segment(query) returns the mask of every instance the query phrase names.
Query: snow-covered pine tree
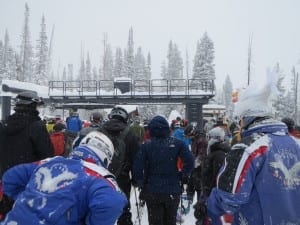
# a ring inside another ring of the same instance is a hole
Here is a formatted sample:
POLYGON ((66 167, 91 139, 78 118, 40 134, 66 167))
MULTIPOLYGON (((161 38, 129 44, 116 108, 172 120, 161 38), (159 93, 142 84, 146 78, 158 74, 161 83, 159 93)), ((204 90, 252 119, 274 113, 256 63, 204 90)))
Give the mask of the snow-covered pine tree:
POLYGON ((81 58, 80 62, 81 62, 79 71, 79 75, 77 79, 78 80, 84 80, 85 78, 85 71, 86 73, 85 67, 85 63, 84 52, 85 51, 81 50, 81 58))
POLYGON ((86 82, 85 86, 88 87, 87 91, 92 91, 95 89, 93 88, 95 84, 93 80, 92 82, 92 67, 90 57, 88 52, 87 54, 86 66, 85 69, 86 69, 85 73, 86 77, 85 78, 86 82))
POLYGON ((97 68, 94 66, 92 70, 92 79, 98 81, 99 79, 98 75, 97 68))
POLYGON ((119 47, 116 48, 115 56, 114 71, 113 75, 115 76, 113 77, 121 77, 123 74, 123 58, 122 49, 119 47))
POLYGON ((113 78, 113 55, 112 50, 107 38, 107 36, 105 33, 103 44, 104 48, 102 68, 103 78, 105 80, 112 80, 113 78))
POLYGON ((103 68, 102 70, 101 66, 99 66, 98 73, 99 80, 104 80, 103 77, 103 68))
POLYGON ((142 48, 140 47, 138 47, 137 52, 134 59, 134 75, 133 80, 144 80, 145 78, 145 58, 142 52, 142 48))
POLYGON ((72 81, 74 79, 73 76, 73 64, 68 64, 68 68, 67 79, 68 81, 72 81))
POLYGON ((34 67, 35 69, 34 74, 34 78, 33 82, 34 82, 41 85, 47 85, 49 80, 47 72, 48 60, 48 47, 46 29, 45 18, 43 14, 41 22, 41 30, 39 35, 39 39, 37 41, 36 51, 34 67))
MULTIPOLYGON (((177 87, 177 84, 182 86, 182 81, 177 81, 176 83, 175 79, 182 79, 183 77, 183 61, 181 57, 180 52, 176 44, 174 44, 172 40, 170 40, 168 45, 167 58, 167 66, 164 60, 161 65, 161 75, 162 79, 164 79, 168 80, 168 85, 170 85, 170 81, 172 82, 172 86, 171 91, 181 91, 181 87, 177 87)), ((167 105, 163 105, 158 109, 161 110, 164 115, 169 115, 169 113, 174 109, 178 110, 177 109, 176 105, 171 105, 173 106, 167 105)), ((156 90, 166 93, 167 90, 170 91, 170 89, 165 87, 160 87, 161 90, 156 90)), ((167 84, 163 83, 160 85, 164 86, 167 84)))
POLYGON ((63 81, 67 81, 67 74, 66 67, 63 68, 62 79, 63 81))
POLYGON ((4 69, 3 58, 4 50, 3 52, 4 46, 2 40, 0 40, 0 82, 3 78, 4 69))
POLYGON ((199 41, 197 41, 196 50, 194 58, 193 73, 193 79, 199 79, 202 73, 203 74, 204 72, 204 57, 201 51, 201 46, 199 41))
POLYGON ((296 71, 295 67, 293 66, 292 70, 291 87, 291 98, 292 98, 294 103, 293 104, 294 108, 292 109, 294 110, 293 117, 296 122, 300 122, 298 121, 299 113, 298 103, 299 95, 299 75, 296 71))
POLYGON ((170 80, 172 77, 173 72, 174 74, 173 59, 173 44, 172 40, 170 40, 168 45, 167 60, 167 64, 166 66, 167 72, 163 78, 164 79, 170 80))
POLYGON ((2 41, 1 43, 1 47, 2 46, 0 51, 0 77, 3 79, 16 79, 17 67, 16 53, 15 52, 13 48, 11 47, 10 42, 8 31, 6 29, 4 40, 4 45, 2 41))
MULTIPOLYGON (((288 91, 286 96, 285 97, 285 106, 286 106, 283 110, 282 114, 286 117, 294 118, 295 114, 295 99, 293 97, 293 93, 292 95, 291 91, 288 91)), ((295 122, 297 124, 299 124, 299 121, 296 117, 295 122)))
POLYGON ((2 47, 1 53, 0 70, 0 74, 3 79, 6 79, 8 77, 7 74, 7 69, 8 71, 7 64, 8 53, 10 46, 9 39, 9 35, 7 29, 5 32, 4 41, 4 45, 1 41, 2 47))
POLYGON ((176 69, 175 77, 174 78, 182 79, 183 77, 183 60, 181 56, 181 52, 179 50, 177 45, 175 43, 174 45, 174 56, 173 61, 174 59, 174 65, 176 69))
POLYGON ((60 60, 58 61, 57 70, 55 74, 54 73, 53 71, 53 79, 56 80, 61 80, 61 64, 60 60))
POLYGON ((87 56, 85 70, 85 80, 92 80, 92 68, 90 58, 89 53, 88 51, 87 56))
POLYGON ((286 116, 285 114, 286 100, 285 93, 285 89, 283 85, 283 81, 285 77, 279 65, 279 63, 278 62, 275 66, 275 71, 278 75, 278 80, 276 85, 277 87, 278 92, 279 92, 277 97, 273 102, 273 106, 276 111, 275 114, 276 118, 280 119, 286 116))
POLYGON ((52 66, 52 60, 53 46, 54 32, 55 26, 53 25, 50 39, 49 43, 48 56, 47 65, 46 72, 47 76, 49 79, 50 81, 51 75, 52 73, 53 75, 52 66))
POLYGON ((17 67, 17 56, 15 52, 11 46, 10 45, 7 52, 6 61, 6 78, 9 79, 14 80, 16 79, 17 67))
POLYGON ((186 69, 185 67, 186 74, 186 78, 189 79, 190 79, 190 72, 189 57, 188 51, 186 48, 186 56, 185 65, 186 69))
POLYGON ((33 63, 33 54, 32 47, 30 39, 29 20, 29 8, 27 4, 27 2, 25 5, 24 22, 22 34, 22 39, 20 51, 20 60, 21 70, 19 74, 18 80, 23 81, 27 81, 31 82, 32 81, 33 63))
POLYGON ((223 102, 226 108, 226 114, 230 117, 232 117, 233 111, 232 94, 233 90, 233 86, 229 75, 227 75, 225 79, 225 82, 223 86, 223 102))
POLYGON ((166 78, 169 82, 170 90, 173 91, 184 91, 184 88, 182 87, 183 83, 183 81, 177 79, 183 79, 183 60, 176 44, 174 44, 171 40, 169 43, 169 47, 167 57, 168 63, 167 72, 167 76, 166 78))
POLYGON ((151 120, 149 119, 153 117, 153 116, 157 114, 158 110, 158 106, 156 105, 140 105, 139 108, 139 114, 141 115, 141 119, 144 120, 151 120))
POLYGON ((126 51, 124 54, 124 76, 128 77, 132 79, 134 76, 134 49, 133 32, 133 28, 131 27, 129 31, 128 41, 126 51))
POLYGON ((7 29, 6 29, 5 33, 4 42, 2 59, 3 69, 3 77, 6 78, 7 78, 7 69, 8 71, 7 64, 8 53, 10 46, 9 35, 7 29))
POLYGON ((193 74, 193 78, 198 79, 203 79, 214 80, 215 78, 215 71, 214 66, 215 66, 213 62, 214 60, 214 45, 212 41, 208 36, 206 32, 205 32, 203 36, 200 41, 201 42, 197 42, 197 46, 195 55, 194 59, 193 74))
POLYGON ((161 65, 160 76, 164 79, 168 78, 167 77, 167 69, 165 60, 163 61, 162 61, 161 65))
POLYGON ((180 52, 178 49, 177 45, 170 41, 169 44, 167 58, 168 62, 167 73, 167 77, 164 78, 169 80, 173 79, 179 79, 183 78, 183 61, 181 57, 180 52))
POLYGON ((148 52, 146 64, 145 73, 145 78, 146 80, 150 80, 152 76, 151 67, 151 57, 150 52, 148 52))

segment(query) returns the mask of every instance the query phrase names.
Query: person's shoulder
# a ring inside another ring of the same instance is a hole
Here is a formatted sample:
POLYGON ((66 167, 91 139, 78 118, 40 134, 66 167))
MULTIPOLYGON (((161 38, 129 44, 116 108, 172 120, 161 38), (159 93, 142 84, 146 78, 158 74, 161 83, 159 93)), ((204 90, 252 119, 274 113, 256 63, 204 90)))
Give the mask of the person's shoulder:
POLYGON ((184 145, 185 146, 186 145, 184 141, 181 139, 180 139, 177 137, 169 136, 171 137, 166 138, 169 142, 174 144, 176 146, 180 146, 184 145))
POLYGON ((41 120, 37 120, 33 121, 29 124, 31 127, 42 128, 44 128, 42 129, 46 128, 46 124, 41 120))

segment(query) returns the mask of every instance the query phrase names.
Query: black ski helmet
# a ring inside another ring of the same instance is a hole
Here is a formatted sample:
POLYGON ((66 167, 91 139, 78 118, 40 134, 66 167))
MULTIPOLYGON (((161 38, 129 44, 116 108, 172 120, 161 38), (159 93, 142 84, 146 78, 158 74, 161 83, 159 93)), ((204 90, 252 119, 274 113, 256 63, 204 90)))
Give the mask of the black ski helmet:
POLYGON ((128 122, 129 116, 128 112, 123 108, 121 107, 114 107, 111 111, 109 115, 109 118, 112 119, 117 119, 121 120, 126 123, 128 122))
POLYGON ((16 97, 16 105, 40 105, 44 104, 43 100, 37 95, 37 92, 33 91, 23 91, 25 92, 20 92, 16 97))
POLYGON ((288 128, 289 131, 294 129, 295 125, 295 123, 293 119, 288 117, 283 117, 285 118, 282 118, 281 122, 285 123, 288 128))

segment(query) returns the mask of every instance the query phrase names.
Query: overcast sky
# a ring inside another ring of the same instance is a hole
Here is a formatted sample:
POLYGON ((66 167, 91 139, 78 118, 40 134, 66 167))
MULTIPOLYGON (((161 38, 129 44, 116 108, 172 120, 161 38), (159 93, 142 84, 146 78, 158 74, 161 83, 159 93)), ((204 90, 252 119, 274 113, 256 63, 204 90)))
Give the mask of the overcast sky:
POLYGON ((0 0, 0 39, 4 39, 5 28, 9 33, 12 44, 16 48, 20 45, 22 28, 24 17, 24 4, 28 3, 30 10, 30 29, 32 42, 35 46, 40 28, 41 16, 45 15, 48 37, 50 37, 52 25, 55 25, 54 44, 54 72, 58 70, 58 61, 62 67, 70 63, 79 66, 81 43, 84 47, 85 51, 90 53, 93 65, 99 66, 103 50, 102 43, 104 33, 108 34, 108 39, 113 48, 119 46, 123 48, 126 47, 129 28, 133 27, 135 48, 141 46, 145 55, 150 51, 152 58, 152 71, 154 77, 159 77, 161 62, 166 59, 168 44, 170 40, 177 44, 185 63, 186 49, 189 54, 191 71, 197 42, 206 31, 214 43, 215 51, 215 66, 218 88, 224 83, 225 77, 229 73, 235 88, 243 86, 247 83, 247 56, 249 39, 252 35, 253 74, 251 79, 258 80, 268 67, 273 67, 278 61, 285 73, 289 76, 293 65, 300 71, 300 67, 298 63, 300 59, 300 0, 294 0, 144 0, 4 0, 0 0))

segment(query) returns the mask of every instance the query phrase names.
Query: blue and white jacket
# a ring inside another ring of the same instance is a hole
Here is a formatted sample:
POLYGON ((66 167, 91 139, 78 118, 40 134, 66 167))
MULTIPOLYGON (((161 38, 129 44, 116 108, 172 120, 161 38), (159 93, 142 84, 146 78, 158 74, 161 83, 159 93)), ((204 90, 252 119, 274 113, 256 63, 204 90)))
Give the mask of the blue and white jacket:
POLYGON ((54 157, 36 163, 22 164, 9 169, 3 176, 3 189, 4 193, 14 199, 15 203, 13 209, 8 213, 6 218, 0 225, 16 224, 45 225, 95 225, 100 224, 109 225, 113 225, 118 218, 122 214, 124 206, 128 203, 126 197, 119 189, 112 175, 103 167, 96 164, 81 160, 77 157, 66 158, 60 157, 54 157))
POLYGON ((217 187, 213 189, 207 201, 208 215, 212 220, 212 224, 267 225, 275 225, 300 224, 300 141, 288 135, 287 127, 282 123, 269 119, 257 124, 242 133, 242 143, 234 145, 225 159, 224 165, 220 171, 217 180, 217 187), (229 223, 231 217, 233 223, 229 223))

